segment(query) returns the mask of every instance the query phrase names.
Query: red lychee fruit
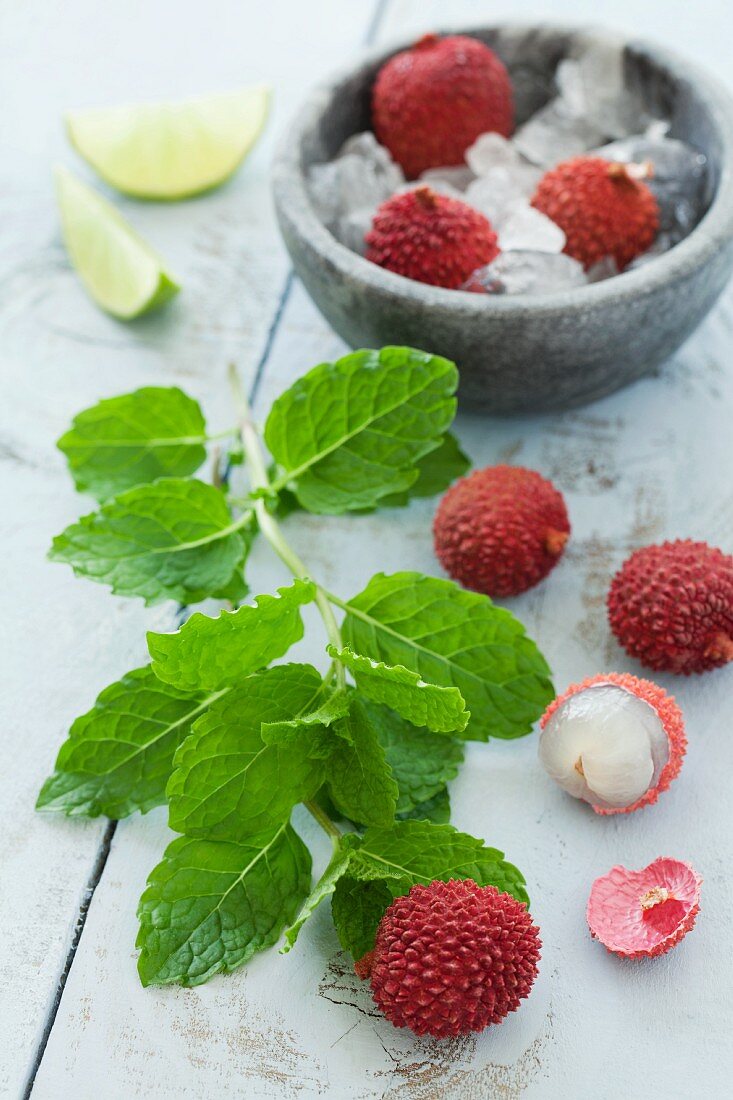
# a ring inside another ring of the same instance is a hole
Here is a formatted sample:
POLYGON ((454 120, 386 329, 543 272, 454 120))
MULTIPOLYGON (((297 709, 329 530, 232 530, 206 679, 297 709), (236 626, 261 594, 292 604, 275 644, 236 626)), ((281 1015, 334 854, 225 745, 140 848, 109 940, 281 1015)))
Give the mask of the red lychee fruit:
MULTIPOLYGON (((443 1038, 480 1031, 518 1008, 521 1000, 527 997, 537 974, 541 940, 525 904, 491 886, 481 887, 469 879, 413 886, 409 893, 393 902, 381 919, 371 960, 371 983, 375 1004, 396 1027, 407 1027, 417 1034, 443 1038)), ((367 976, 367 968, 362 966, 362 976, 367 976)))
POLYGON ((513 128, 513 109, 511 83, 506 69, 494 52, 477 39, 461 36, 440 37, 432 34, 423 37, 412 47, 395 55, 384 64, 377 75, 372 94, 373 130, 411 180, 432 167, 453 166, 464 163, 464 154, 480 134, 491 130, 509 138, 513 128))
POLYGON ((668 952, 692 929, 699 910, 701 878, 689 863, 661 856, 641 871, 632 871, 618 865, 594 881, 587 905, 586 915, 591 935, 603 943, 607 950, 627 958, 653 957, 668 952))
POLYGON ((451 576, 466 587, 493 596, 505 597, 516 595, 534 586, 548 574, 560 558, 570 533, 570 526, 564 499, 552 483, 536 472, 522 467, 499 465, 474 472, 451 487, 440 501, 433 524, 435 551, 442 565, 451 576))
POLYGON ((489 221, 480 213, 461 201, 439 194, 426 185, 392 196, 379 207, 374 216, 372 226, 365 236, 368 260, 396 273, 421 282, 452 289, 458 289, 476 268, 490 262, 499 254, 497 238, 489 221))
POLYGON ((610 627, 627 653, 649 668, 681 674, 698 673, 721 666, 733 660, 733 557, 703 542, 678 540, 642 548, 632 554, 613 578, 607 600, 610 627))
POLYGON ((651 167, 610 162, 598 157, 580 156, 562 163, 546 173, 540 181, 531 204, 554 221, 566 234, 565 252, 588 268, 608 256, 614 257, 620 272, 637 256, 646 251, 654 241, 659 227, 659 209, 656 199, 641 177, 651 171, 651 167))
POLYGON ((653 803, 679 773, 687 745, 682 714, 674 699, 653 682, 626 674, 611 673, 597 675, 571 687, 549 705, 540 723, 539 759, 548 773, 568 793, 591 804, 597 814, 627 813, 653 803))

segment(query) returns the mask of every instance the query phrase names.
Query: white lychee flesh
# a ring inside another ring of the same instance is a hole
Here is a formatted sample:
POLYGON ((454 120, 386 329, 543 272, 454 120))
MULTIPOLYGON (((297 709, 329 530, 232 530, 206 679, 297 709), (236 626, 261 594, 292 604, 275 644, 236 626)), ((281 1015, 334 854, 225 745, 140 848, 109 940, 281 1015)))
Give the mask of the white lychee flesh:
POLYGON ((658 783, 661 772, 669 758, 669 742, 660 718, 652 706, 625 688, 609 683, 598 683, 569 696, 551 716, 540 736, 539 757, 546 771, 569 794, 604 809, 618 809, 630 806, 658 783))

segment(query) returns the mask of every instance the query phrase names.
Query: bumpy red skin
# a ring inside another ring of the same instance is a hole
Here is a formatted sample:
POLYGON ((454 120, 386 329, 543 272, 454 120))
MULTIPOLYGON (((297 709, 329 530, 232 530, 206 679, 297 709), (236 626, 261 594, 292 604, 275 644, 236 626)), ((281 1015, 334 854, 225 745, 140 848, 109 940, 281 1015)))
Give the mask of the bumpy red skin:
POLYGON ((372 226, 366 235, 367 259, 393 272, 421 282, 456 290, 476 268, 491 262, 500 253, 496 236, 488 219, 465 203, 437 193, 426 185, 411 191, 396 195, 384 202, 375 213, 372 226))
POLYGON ((493 131, 508 138, 513 129, 513 108, 511 83, 505 67, 493 51, 476 39, 462 36, 440 37, 427 34, 411 48, 396 55, 384 64, 377 75, 372 94, 373 127, 379 141, 384 144, 411 180, 429 168, 463 164, 466 151, 481 133, 493 131))
POLYGON ((409 1027, 415 1034, 444 1038, 481 1030, 504 1019, 528 995, 537 974, 541 943, 525 904, 491 886, 480 887, 471 880, 434 881, 428 886, 417 885, 390 905, 380 923, 372 961, 371 982, 375 1003, 396 1027, 409 1027))
POLYGON ((608 594, 607 603, 611 629, 628 654, 652 669, 687 675, 720 667, 733 660, 733 557, 702 542, 678 540, 643 548, 633 553, 614 577, 608 594))
POLYGON ((594 157, 580 156, 562 163, 544 175, 532 200, 532 205, 553 220, 564 232, 567 239, 564 251, 588 268, 608 256, 613 256, 620 271, 653 244, 659 227, 659 211, 656 199, 646 184, 627 175, 625 166, 594 157))
POLYGON ((440 502, 433 525, 435 552, 448 573, 466 587, 493 596, 504 597, 516 595, 534 586, 547 575, 559 560, 570 532, 570 525, 564 499, 552 483, 536 472, 522 467, 499 465, 474 472, 451 487, 440 502))
POLYGON ((557 709, 571 696, 596 684, 610 683, 626 689, 653 707, 661 722, 669 742, 669 758, 661 772, 657 786, 650 789, 635 802, 626 807, 608 808, 592 805, 593 810, 600 815, 629 813, 656 802, 661 792, 667 789, 680 772, 687 745, 683 716, 674 698, 653 682, 629 674, 608 673, 596 675, 571 686, 548 706, 540 721, 540 725, 543 730, 557 709))

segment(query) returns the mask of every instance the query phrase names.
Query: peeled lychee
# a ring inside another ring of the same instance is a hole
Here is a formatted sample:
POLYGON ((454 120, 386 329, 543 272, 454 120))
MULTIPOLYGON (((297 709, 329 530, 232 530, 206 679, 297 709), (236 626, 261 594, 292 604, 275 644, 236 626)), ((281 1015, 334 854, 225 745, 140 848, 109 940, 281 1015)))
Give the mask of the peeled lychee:
POLYGON ((495 131, 508 138, 513 128, 513 109, 510 79, 504 66, 494 52, 477 39, 461 36, 440 37, 430 33, 410 48, 395 55, 382 66, 375 81, 372 97, 373 127, 378 139, 390 152, 409 178, 415 178, 429 168, 464 164, 465 152, 483 132, 495 131))
POLYGON ((613 867, 607 874, 596 879, 590 893, 586 913, 591 935, 602 943, 611 952, 630 958, 650 957, 665 953, 677 944, 692 928, 699 910, 700 890, 702 879, 688 863, 661 856, 641 871, 632 871, 620 866, 613 867))
POLYGON ((682 714, 674 699, 654 683, 626 674, 600 674, 573 686, 550 704, 542 718, 539 751, 540 760, 548 774, 571 795, 588 802, 598 814, 626 813, 652 803, 679 773, 686 748, 686 742, 682 714))
POLYGON ((698 673, 721 666, 733 660, 733 557, 702 542, 678 540, 639 549, 630 556, 612 580, 607 601, 611 629, 628 654, 649 668, 683 674, 698 673))
POLYGON ((654 241, 659 227, 659 210, 656 198, 640 177, 652 167, 606 161, 599 157, 579 156, 560 164, 546 173, 540 181, 531 204, 554 221, 566 234, 565 253, 582 263, 587 269, 607 257, 614 257, 620 272, 637 256, 646 251, 654 241))
POLYGON ((394 195, 378 208, 373 219, 372 227, 365 236, 367 259, 393 272, 424 283, 455 289, 461 286, 472 271, 495 258, 499 252, 496 236, 489 221, 480 213, 461 201, 442 195, 425 185, 413 190, 394 195))
POLYGON ((435 551, 442 565, 451 576, 466 587, 493 596, 505 597, 519 594, 535 585, 549 573, 561 556, 570 533, 570 526, 564 499, 552 483, 536 472, 522 467, 498 465, 473 472, 450 488, 439 503, 433 526, 435 551))
MULTIPOLYGON (((493 1023, 498 1023, 528 995, 537 974, 541 941, 525 904, 491 886, 481 887, 469 879, 413 886, 408 894, 391 903, 379 924, 370 970, 374 1002, 395 1026, 409 1028, 418 1035, 428 1034, 440 1039, 481 1030, 493 1023)), ((361 974, 367 977, 368 965, 362 965, 361 974)))

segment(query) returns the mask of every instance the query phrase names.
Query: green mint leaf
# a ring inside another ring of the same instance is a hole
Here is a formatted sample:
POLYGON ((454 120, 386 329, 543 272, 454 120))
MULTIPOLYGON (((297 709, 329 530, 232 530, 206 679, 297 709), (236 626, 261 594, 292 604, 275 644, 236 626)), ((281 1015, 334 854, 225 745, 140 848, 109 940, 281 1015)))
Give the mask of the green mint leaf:
POLYGON ((444 787, 431 798, 414 806, 410 810, 397 815, 399 820, 426 820, 436 824, 449 824, 451 811, 449 791, 444 787))
POLYGON ((414 726, 386 707, 369 702, 363 702, 371 725, 376 732, 399 789, 397 814, 406 814, 423 805, 445 790, 445 785, 456 776, 463 760, 464 746, 462 742, 414 726))
POLYGON ((130 672, 103 690, 90 711, 76 719, 58 755, 55 772, 44 784, 37 802, 37 810, 62 812, 69 816, 98 817, 101 813, 115 820, 137 811, 144 812, 165 802, 165 789, 172 770, 174 752, 191 730, 192 724, 218 696, 199 693, 186 695, 159 681, 148 666, 130 672))
POLYGON ((283 744, 265 745, 261 733, 262 723, 287 720, 311 709, 322 689, 322 681, 316 670, 307 665, 281 665, 254 675, 216 701, 194 725, 192 733, 177 751, 167 789, 170 828, 190 836, 199 836, 242 843, 251 834, 285 823, 294 805, 313 796, 324 781, 324 761, 311 753, 310 730, 283 744))
POLYGON ((471 461, 462 450, 454 435, 448 431, 439 446, 427 454, 417 463, 419 475, 416 481, 403 493, 383 498, 380 502, 380 507, 388 506, 393 507, 405 506, 413 498, 431 497, 443 492, 457 479, 462 476, 470 469, 471 461))
POLYGON ((328 761, 327 776, 330 795, 339 812, 352 821, 365 824, 386 824, 394 819, 398 794, 398 789, 374 729, 360 700, 353 696, 348 716, 334 724, 334 731, 338 736, 333 739, 331 754, 328 761))
POLYGON ((378 660, 358 654, 348 647, 340 650, 330 645, 326 648, 330 656, 345 665, 351 672, 359 691, 373 701, 387 706, 415 725, 424 726, 436 732, 450 733, 464 730, 469 718, 461 693, 456 687, 443 687, 428 683, 421 679, 420 675, 400 665, 388 665, 378 660))
POLYGON ((395 822, 390 828, 371 828, 367 830, 358 849, 354 853, 350 867, 351 876, 368 881, 382 877, 396 896, 407 892, 416 883, 428 884, 435 879, 443 880, 471 878, 480 885, 490 884, 524 902, 528 901, 523 877, 517 868, 505 861, 502 851, 485 846, 483 841, 461 832, 449 825, 435 825, 425 821, 395 822), (399 887, 395 886, 395 879, 401 880, 399 887))
POLYGON ((206 426, 199 404, 176 387, 145 387, 132 393, 104 400, 77 415, 72 422, 72 428, 59 439, 57 446, 66 456, 77 490, 90 493, 102 502, 129 488, 164 477, 182 477, 192 474, 206 459, 206 426))
POLYGON ((300 607, 314 599, 316 587, 310 582, 296 579, 292 585, 278 589, 278 596, 264 595, 256 597, 254 605, 246 605, 232 612, 223 610, 217 618, 195 612, 175 634, 148 633, 148 645, 154 672, 162 680, 184 690, 200 690, 215 691, 236 683, 285 654, 292 645, 304 636, 300 607))
POLYGON ((275 401, 265 426, 265 441, 283 474, 275 484, 276 491, 290 485, 302 506, 311 512, 335 514, 371 508, 386 496, 407 490, 419 478, 418 460, 438 447, 456 412, 457 370, 451 361, 406 347, 385 347, 379 351, 359 350, 333 363, 325 363, 311 370, 275 401))
POLYGON ((225 497, 217 488, 194 479, 164 479, 126 491, 101 507, 99 511, 83 517, 53 540, 50 559, 71 565, 76 574, 110 586, 115 594, 142 597, 148 605, 170 598, 183 603, 195 602, 216 594, 230 584, 235 571, 241 568, 247 552, 249 513, 234 521, 231 515, 225 497))
POLYGON ((286 942, 282 949, 282 953, 287 953, 294 945, 302 927, 321 903, 327 898, 332 895, 340 878, 346 873, 351 858, 352 850, 347 841, 338 845, 325 871, 305 901, 294 922, 285 932, 285 938, 286 942))
POLYGON ((528 900, 523 877, 515 867, 505 861, 500 851, 484 846, 483 842, 444 824, 433 824, 425 819, 397 822, 389 828, 374 828, 367 830, 359 845, 354 844, 347 872, 338 882, 332 902, 333 917, 342 946, 357 960, 373 948, 378 924, 391 901, 407 893, 416 882, 425 885, 436 879, 444 880, 471 878, 480 885, 491 885, 527 904, 528 900))
POLYGON ((495 606, 489 598, 460 588, 452 582, 411 572, 375 575, 364 591, 349 601, 343 627, 344 643, 357 652, 392 665, 403 665, 430 683, 458 688, 471 714, 464 737, 485 742, 489 737, 514 738, 528 733, 554 694, 545 660, 520 623, 509 611, 495 606))
POLYGON ((219 972, 227 973, 246 963, 255 953, 277 942, 284 927, 291 922, 310 887, 311 860, 307 848, 289 825, 282 825, 276 829, 236 844, 184 837, 174 840, 150 876, 139 906, 140 929, 136 945, 142 950, 137 964, 143 986, 176 982, 186 987, 201 984, 219 972))
POLYGON ((359 881, 346 875, 337 882, 332 900, 332 916, 341 946, 357 961, 373 949, 377 927, 388 907, 395 898, 385 882, 376 880, 368 882, 359 881))
POLYGON ((348 714, 351 700, 351 692, 344 690, 331 691, 317 708, 290 720, 279 722, 263 722, 262 727, 262 737, 265 744, 284 743, 301 737, 303 733, 311 732, 313 740, 312 752, 327 756, 331 749, 331 740, 317 736, 324 727, 329 727, 348 714))

